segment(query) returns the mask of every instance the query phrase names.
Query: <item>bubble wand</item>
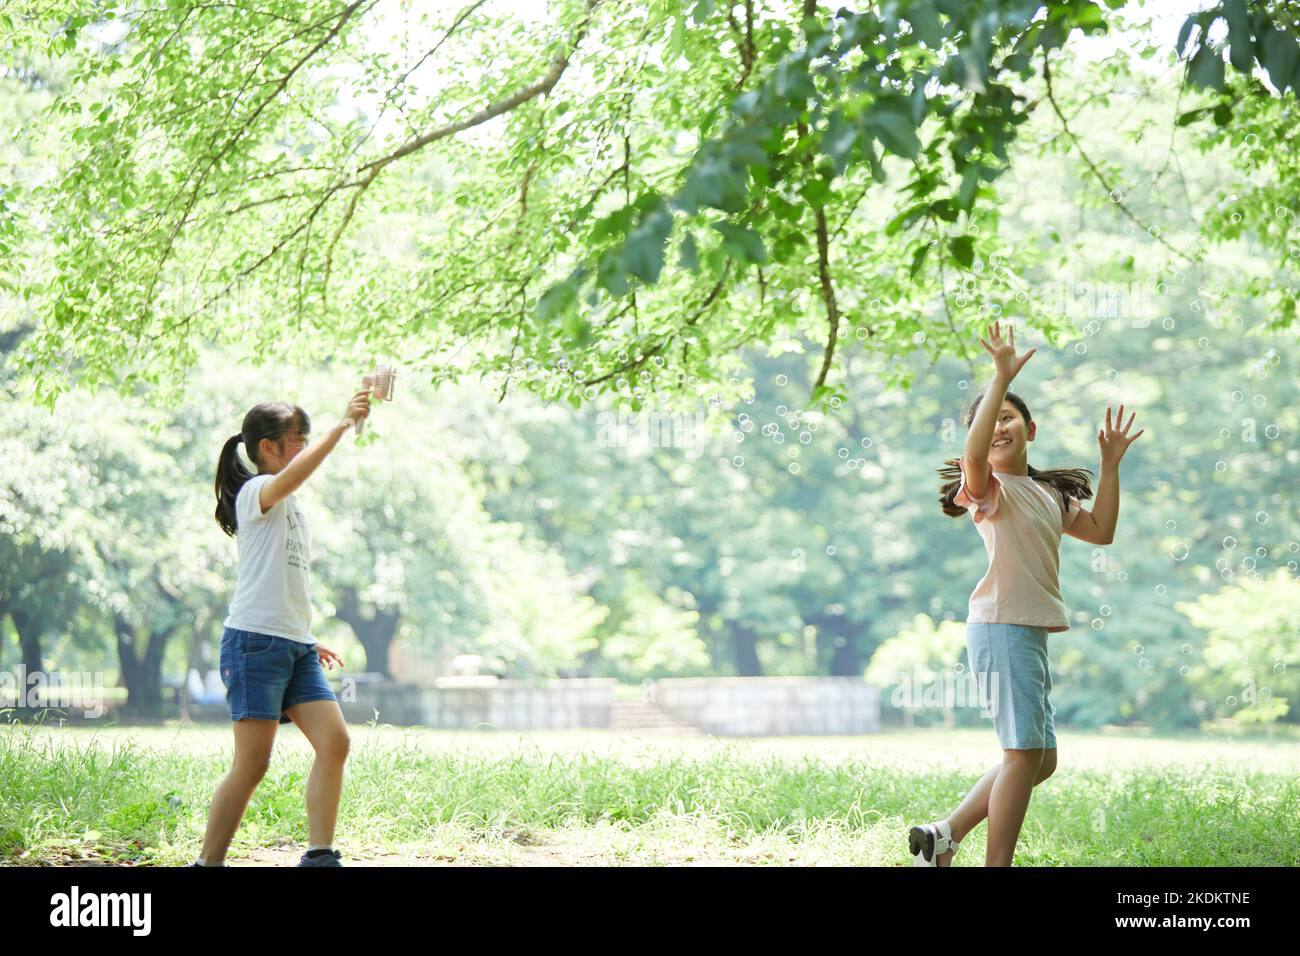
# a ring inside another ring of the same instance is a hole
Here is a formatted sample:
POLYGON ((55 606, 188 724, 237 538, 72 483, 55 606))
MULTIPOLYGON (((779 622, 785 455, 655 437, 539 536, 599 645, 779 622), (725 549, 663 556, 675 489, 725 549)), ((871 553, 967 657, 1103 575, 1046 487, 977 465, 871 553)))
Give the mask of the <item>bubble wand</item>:
MULTIPOLYGON (((394 367, 386 365, 377 365, 374 373, 363 376, 362 383, 365 389, 371 391, 373 399, 380 401, 392 401, 394 397, 397 371, 394 367)), ((365 420, 361 419, 354 422, 357 438, 361 437, 364 427, 365 420)))

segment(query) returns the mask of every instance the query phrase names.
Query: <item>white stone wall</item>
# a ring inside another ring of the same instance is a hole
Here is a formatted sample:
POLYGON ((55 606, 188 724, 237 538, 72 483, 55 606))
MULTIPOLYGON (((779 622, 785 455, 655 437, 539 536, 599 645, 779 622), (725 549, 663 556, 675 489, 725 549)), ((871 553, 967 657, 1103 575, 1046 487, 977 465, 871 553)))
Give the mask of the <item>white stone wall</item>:
POLYGON ((879 689, 856 677, 764 677, 756 678, 689 678, 661 679, 654 682, 654 700, 660 707, 716 735, 743 736, 847 734, 873 733, 879 731, 881 706, 879 689))
MULTIPOLYGON (((443 677, 430 686, 407 684, 357 684, 355 701, 339 700, 347 721, 367 723, 379 708, 379 723, 465 729, 476 727, 510 730, 584 728, 609 728, 616 684, 613 679, 557 679, 539 682, 500 680, 493 677, 443 677)), ((655 680, 652 699, 660 708, 708 732, 722 736, 760 736, 876 733, 880 728, 881 703, 879 689, 856 677, 762 677, 758 678, 687 678, 655 680)))
POLYGON ((615 679, 556 679, 537 683, 490 678, 439 678, 433 687, 388 684, 356 686, 356 701, 339 701, 347 720, 364 723, 372 719, 374 709, 378 707, 380 723, 466 729, 478 726, 509 730, 583 728, 605 728, 610 727, 615 679))

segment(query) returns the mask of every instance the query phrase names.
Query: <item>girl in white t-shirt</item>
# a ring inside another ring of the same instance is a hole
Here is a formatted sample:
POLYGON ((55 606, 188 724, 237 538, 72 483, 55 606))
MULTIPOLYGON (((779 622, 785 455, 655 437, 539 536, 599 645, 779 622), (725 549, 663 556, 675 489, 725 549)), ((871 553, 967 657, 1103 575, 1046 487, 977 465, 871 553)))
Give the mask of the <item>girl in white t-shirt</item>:
POLYGON ((1037 430, 1025 401, 1007 388, 1035 350, 1016 356, 1013 329, 1004 344, 996 322, 983 346, 994 357, 995 378, 967 413, 968 434, 964 456, 939 471, 946 479, 940 498, 945 514, 956 517, 969 512, 986 548, 990 566, 970 597, 966 629, 970 669, 1003 748, 1003 763, 990 769, 948 818, 908 829, 909 845, 916 866, 949 866, 964 835, 988 818, 986 866, 1010 866, 1033 787, 1047 778, 1057 766, 1047 635, 1070 627, 1058 580, 1060 537, 1064 534, 1101 546, 1113 541, 1119 506, 1119 462, 1130 443, 1142 434, 1126 435, 1134 419, 1121 429, 1123 405, 1114 428, 1108 407, 1105 430, 1099 431, 1100 477, 1094 510, 1083 510, 1081 501, 1092 497, 1087 469, 1038 470, 1027 464, 1027 449, 1037 430))
POLYGON ((343 419, 315 444, 308 446, 311 421, 300 406, 278 402, 258 404, 245 415, 241 431, 226 442, 219 460, 215 484, 217 523, 238 542, 238 581, 223 632, 219 663, 234 729, 235 751, 233 767, 216 789, 210 809, 201 856, 192 866, 221 866, 253 792, 267 769, 278 724, 294 721, 310 741, 316 754, 308 780, 306 796, 310 842, 298 866, 339 866, 340 853, 331 846, 350 739, 338 702, 326 679, 322 664, 344 663, 338 655, 310 637, 311 605, 309 592, 310 534, 293 494, 323 461, 347 430, 369 415, 369 392, 354 394, 343 419), (237 455, 241 441, 258 472, 249 471, 237 455))

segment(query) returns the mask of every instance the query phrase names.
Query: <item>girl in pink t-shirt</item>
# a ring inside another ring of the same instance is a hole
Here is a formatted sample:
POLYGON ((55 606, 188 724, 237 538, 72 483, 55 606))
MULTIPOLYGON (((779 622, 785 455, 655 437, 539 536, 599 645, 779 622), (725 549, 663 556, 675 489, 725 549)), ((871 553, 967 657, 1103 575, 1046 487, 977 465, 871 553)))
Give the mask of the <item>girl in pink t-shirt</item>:
POLYGON ((1035 350, 1016 356, 1013 331, 1005 344, 996 321, 983 347, 994 357, 995 375, 985 393, 976 399, 967 415, 968 435, 964 455, 939 471, 947 480, 940 501, 947 516, 970 514, 985 546, 990 566, 971 594, 966 625, 968 660, 986 712, 992 717, 1004 754, 1002 763, 990 769, 947 819, 909 828, 909 848, 918 866, 949 866, 962 838, 982 820, 988 818, 986 866, 1009 866, 1033 787, 1047 778, 1057 766, 1047 634, 1069 630, 1068 615, 1058 584, 1059 544, 1062 533, 1099 546, 1113 541, 1119 506, 1119 463, 1129 444, 1145 431, 1128 436, 1134 417, 1122 429, 1123 405, 1113 428, 1108 407, 1105 428, 1099 431, 1100 477, 1093 511, 1083 510, 1080 501, 1092 498, 1087 469, 1038 470, 1028 465, 1027 447, 1036 438, 1036 426, 1023 399, 1007 388, 1035 350))

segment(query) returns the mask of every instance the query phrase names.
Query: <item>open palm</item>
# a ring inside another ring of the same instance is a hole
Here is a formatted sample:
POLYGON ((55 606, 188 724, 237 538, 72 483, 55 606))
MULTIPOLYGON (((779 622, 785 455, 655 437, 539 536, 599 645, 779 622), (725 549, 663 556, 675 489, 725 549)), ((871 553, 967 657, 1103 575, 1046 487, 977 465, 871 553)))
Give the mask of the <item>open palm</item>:
POLYGON ((1031 349, 1022 356, 1016 356, 1014 340, 1014 326, 1009 326, 1009 339, 1005 343, 1000 336, 1000 324, 996 320, 989 335, 990 343, 981 338, 979 343, 993 356, 997 375, 1010 383, 1037 349, 1031 349))
POLYGON ((1113 427, 1111 417, 1111 409, 1108 405, 1105 426, 1098 434, 1102 462, 1118 464, 1131 443, 1143 433, 1145 429, 1140 430, 1130 437, 1126 434, 1133 424, 1135 413, 1131 413, 1128 424, 1120 428, 1123 417, 1124 406, 1121 405, 1113 427))

